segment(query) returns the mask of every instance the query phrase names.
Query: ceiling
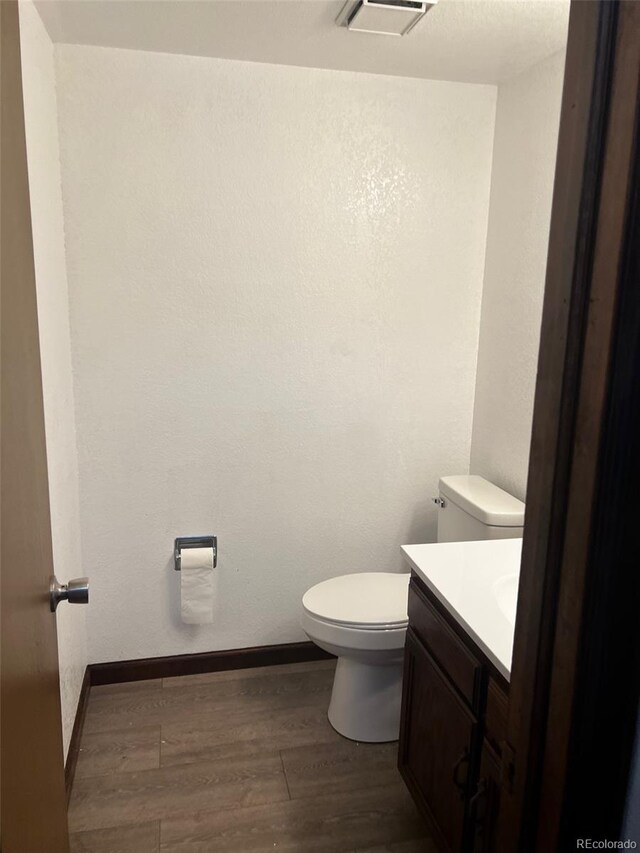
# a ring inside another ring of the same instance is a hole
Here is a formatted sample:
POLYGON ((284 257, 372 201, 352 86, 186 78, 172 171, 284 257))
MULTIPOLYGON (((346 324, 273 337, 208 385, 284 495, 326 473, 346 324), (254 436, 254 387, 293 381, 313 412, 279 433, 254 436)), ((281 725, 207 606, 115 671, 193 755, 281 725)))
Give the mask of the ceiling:
POLYGON ((53 42, 115 47, 402 76, 481 83, 497 83, 520 72, 565 47, 570 0, 440 0, 407 36, 401 38, 349 31, 334 24, 344 0, 37 0, 36 4, 53 42))

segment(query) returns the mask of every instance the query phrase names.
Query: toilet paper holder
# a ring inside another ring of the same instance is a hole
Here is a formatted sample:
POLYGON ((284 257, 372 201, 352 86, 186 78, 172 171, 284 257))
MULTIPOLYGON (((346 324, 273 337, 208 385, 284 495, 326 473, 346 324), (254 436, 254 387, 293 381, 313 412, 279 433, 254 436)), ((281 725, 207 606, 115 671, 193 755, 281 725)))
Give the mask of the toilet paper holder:
POLYGON ((174 567, 176 571, 181 571, 181 550, 188 548, 212 548, 213 552, 213 567, 217 567, 217 536, 213 535, 202 536, 176 537, 174 544, 174 567))

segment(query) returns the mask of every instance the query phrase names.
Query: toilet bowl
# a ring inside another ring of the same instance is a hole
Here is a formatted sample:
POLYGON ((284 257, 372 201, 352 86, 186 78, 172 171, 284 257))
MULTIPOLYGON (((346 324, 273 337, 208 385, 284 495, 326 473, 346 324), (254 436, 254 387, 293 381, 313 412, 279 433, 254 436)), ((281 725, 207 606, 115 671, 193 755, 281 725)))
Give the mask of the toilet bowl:
MULTIPOLYGON (((360 573, 339 576, 318 584, 307 591, 303 597, 302 626, 309 638, 322 648, 338 657, 335 677, 328 714, 330 722, 339 733, 353 740, 374 742, 393 741, 399 736, 404 644, 407 626, 408 574, 360 573)), ((445 542, 522 537, 525 504, 478 475, 457 475, 440 478, 438 497, 433 499, 438 507, 438 542, 445 542)), ((518 585, 506 580, 499 591, 505 600, 518 585)))
POLYGON ((335 577, 320 583, 308 590, 303 597, 302 627, 309 638, 320 647, 338 658, 328 714, 329 720, 334 729, 347 738, 363 742, 381 742, 397 740, 399 735, 404 646, 407 624, 407 606, 409 574, 381 573, 357 573, 335 577))

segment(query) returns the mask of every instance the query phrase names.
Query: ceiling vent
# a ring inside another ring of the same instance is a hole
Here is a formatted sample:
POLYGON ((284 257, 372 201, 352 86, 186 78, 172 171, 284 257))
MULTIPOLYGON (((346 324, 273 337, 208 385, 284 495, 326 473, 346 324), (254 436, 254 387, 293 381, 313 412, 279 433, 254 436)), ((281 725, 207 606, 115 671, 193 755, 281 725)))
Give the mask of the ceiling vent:
POLYGON ((336 21, 338 25, 354 31, 388 35, 402 36, 408 33, 437 1, 425 2, 418 0, 347 0, 336 21))

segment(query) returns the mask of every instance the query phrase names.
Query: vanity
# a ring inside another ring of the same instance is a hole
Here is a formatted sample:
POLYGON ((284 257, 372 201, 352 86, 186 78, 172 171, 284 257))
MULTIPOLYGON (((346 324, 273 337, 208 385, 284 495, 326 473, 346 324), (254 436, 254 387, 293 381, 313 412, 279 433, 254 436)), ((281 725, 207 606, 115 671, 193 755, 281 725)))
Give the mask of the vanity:
POLYGON ((407 546, 401 550, 411 567, 399 751, 399 769, 418 807, 433 828, 443 850, 453 853, 493 851, 502 766, 502 752, 506 731, 509 685, 522 540, 518 538, 471 542, 455 542, 407 546))

